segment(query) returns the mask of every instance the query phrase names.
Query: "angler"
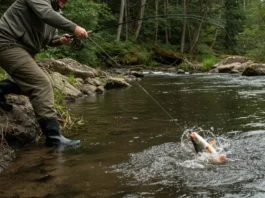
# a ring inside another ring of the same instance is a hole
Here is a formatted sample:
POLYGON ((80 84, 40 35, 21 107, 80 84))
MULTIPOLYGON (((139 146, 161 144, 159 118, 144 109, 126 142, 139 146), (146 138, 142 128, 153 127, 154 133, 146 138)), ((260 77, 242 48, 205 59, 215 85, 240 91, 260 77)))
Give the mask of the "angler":
POLYGON ((65 18, 60 14, 60 10, 69 0, 16 0, 8 9, 4 14, 0 20, 0 66, 12 77, 13 81, 7 79, 0 82, 0 108, 7 111, 12 111, 12 106, 6 102, 5 95, 12 93, 16 94, 20 93, 28 96, 34 110, 38 122, 44 135, 46 135, 46 146, 72 146, 81 144, 79 140, 70 140, 61 135, 60 130, 60 125, 57 119, 57 113, 54 107, 54 95, 52 85, 45 73, 34 60, 33 56, 38 53, 47 45, 53 45, 52 40, 59 39, 59 45, 65 45, 70 43, 72 39, 69 34, 57 35, 57 29, 63 30, 75 35, 78 38, 85 39, 89 36, 86 30, 69 20, 65 18))

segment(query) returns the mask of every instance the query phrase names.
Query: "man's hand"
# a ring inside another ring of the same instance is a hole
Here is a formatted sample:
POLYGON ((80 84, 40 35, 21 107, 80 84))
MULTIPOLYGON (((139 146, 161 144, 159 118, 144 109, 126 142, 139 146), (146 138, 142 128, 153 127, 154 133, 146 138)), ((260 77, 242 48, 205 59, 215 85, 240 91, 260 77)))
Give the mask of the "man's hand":
POLYGON ((74 33, 75 34, 77 38, 85 39, 89 38, 88 37, 87 31, 83 28, 79 26, 76 26, 74 33))
POLYGON ((60 38, 60 43, 63 45, 67 45, 71 43, 72 41, 72 39, 69 34, 65 34, 61 37, 60 38))
POLYGON ((93 30, 87 31, 83 28, 79 26, 76 26, 76 28, 74 34, 75 34, 77 38, 86 39, 87 39, 89 35, 93 33, 93 31, 91 31, 93 30))

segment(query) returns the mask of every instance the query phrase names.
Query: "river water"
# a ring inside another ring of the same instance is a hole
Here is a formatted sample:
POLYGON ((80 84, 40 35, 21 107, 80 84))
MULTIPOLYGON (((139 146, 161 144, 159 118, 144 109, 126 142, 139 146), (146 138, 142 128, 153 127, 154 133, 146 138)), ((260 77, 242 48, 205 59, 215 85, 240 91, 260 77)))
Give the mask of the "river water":
POLYGON ((265 101, 265 77, 243 77, 238 75, 218 74, 207 74, 177 75, 169 73, 154 73, 145 77, 140 83, 156 101, 152 99, 137 85, 125 89, 111 90, 100 96, 87 97, 70 104, 71 111, 77 116, 83 118, 84 123, 64 136, 82 140, 82 147, 59 151, 52 148, 46 148, 39 144, 30 145, 18 153, 17 159, 0 176, 0 197, 40 197, 51 198, 72 197, 76 198, 91 197, 131 198, 198 197, 265 197, 265 123, 264 119, 265 115, 264 107, 265 101), (196 131, 206 138, 215 140, 219 151, 226 155, 228 160, 226 164, 220 165, 213 165, 196 155, 192 148, 186 133, 196 131))

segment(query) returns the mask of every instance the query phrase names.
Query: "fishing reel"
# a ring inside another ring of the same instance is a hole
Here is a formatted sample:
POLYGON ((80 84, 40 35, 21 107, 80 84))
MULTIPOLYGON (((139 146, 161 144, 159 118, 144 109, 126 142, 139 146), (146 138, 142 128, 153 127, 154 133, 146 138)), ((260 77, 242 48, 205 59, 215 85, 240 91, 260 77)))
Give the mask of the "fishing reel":
POLYGON ((76 50, 81 50, 82 49, 84 45, 82 41, 80 41, 82 40, 74 36, 72 42, 71 43, 71 47, 76 50))

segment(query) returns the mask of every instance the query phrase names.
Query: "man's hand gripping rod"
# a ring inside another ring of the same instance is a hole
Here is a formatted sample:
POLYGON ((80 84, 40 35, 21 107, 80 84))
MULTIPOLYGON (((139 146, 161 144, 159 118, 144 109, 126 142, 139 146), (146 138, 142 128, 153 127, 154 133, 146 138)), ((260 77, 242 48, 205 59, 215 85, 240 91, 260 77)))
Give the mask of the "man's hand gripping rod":
MULTIPOLYGON (((71 45, 75 50, 79 50, 82 49, 83 46, 82 41, 79 37, 78 39, 76 35, 70 35, 70 37, 72 40, 71 45)), ((53 45, 60 45, 62 44, 61 40, 62 36, 61 38, 54 40, 52 42, 53 45)), ((95 32, 91 30, 86 32, 88 33, 86 34, 90 35, 95 32)), ((89 37, 88 38, 89 40, 89 37)))

